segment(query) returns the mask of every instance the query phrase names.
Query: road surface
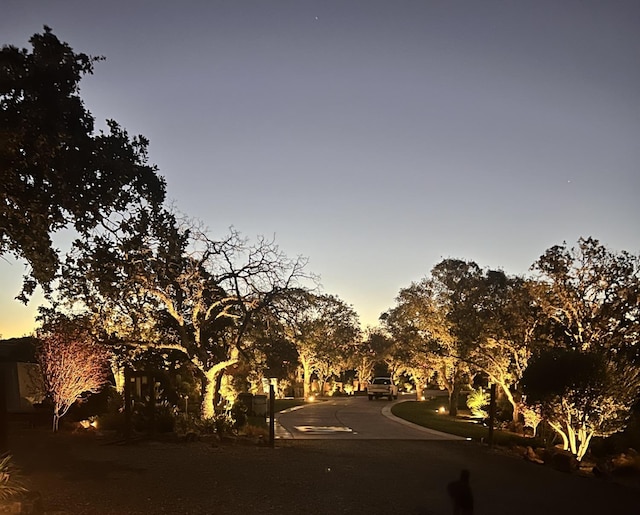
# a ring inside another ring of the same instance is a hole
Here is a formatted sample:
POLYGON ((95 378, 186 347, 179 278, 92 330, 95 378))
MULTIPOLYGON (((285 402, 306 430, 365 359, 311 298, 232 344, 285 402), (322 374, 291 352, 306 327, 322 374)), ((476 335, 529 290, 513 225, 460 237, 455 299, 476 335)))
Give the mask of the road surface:
POLYGON ((390 407, 400 401, 392 401, 380 400, 370 401, 365 397, 337 397, 337 398, 304 405, 277 414, 277 438, 282 439, 349 439, 354 440, 367 439, 412 440, 465 440, 464 438, 439 432, 412 424, 392 415, 390 407))

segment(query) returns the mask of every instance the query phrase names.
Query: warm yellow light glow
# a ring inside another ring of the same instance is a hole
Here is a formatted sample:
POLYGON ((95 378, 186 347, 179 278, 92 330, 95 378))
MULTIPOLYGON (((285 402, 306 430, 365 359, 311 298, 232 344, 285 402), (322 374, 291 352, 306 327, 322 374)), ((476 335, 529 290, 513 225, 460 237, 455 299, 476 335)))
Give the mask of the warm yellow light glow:
POLYGON ((442 414, 443 413, 445 413, 445 407, 440 407, 438 411, 438 412, 442 414))
POLYGON ((420 398, 421 401, 425 401, 426 399, 424 395, 423 394, 420 398))
POLYGON ((78 422, 83 429, 96 428, 97 428, 98 425, 97 420, 83 420, 78 422))
POLYGON ((308 402, 313 402, 315 401, 315 397, 314 395, 310 395, 307 399, 308 402))

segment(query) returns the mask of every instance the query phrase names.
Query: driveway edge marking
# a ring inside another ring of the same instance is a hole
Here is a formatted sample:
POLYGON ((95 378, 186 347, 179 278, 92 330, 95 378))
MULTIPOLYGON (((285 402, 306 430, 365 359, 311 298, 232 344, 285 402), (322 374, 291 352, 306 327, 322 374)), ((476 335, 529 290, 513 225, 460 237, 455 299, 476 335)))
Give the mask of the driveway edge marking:
POLYGON ((442 432, 424 427, 401 418, 394 415, 391 411, 391 406, 408 401, 402 400, 389 405, 384 406, 381 411, 384 416, 399 423, 420 431, 428 433, 446 440, 450 440, 467 441, 467 438, 442 432))

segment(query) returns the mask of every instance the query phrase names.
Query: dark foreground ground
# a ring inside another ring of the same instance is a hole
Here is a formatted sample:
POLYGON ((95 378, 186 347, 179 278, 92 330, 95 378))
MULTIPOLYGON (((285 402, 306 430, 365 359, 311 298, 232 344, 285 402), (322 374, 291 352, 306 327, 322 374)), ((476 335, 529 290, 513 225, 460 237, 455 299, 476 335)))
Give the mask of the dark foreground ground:
POLYGON ((46 512, 58 514, 209 514, 213 515, 260 514, 299 514, 444 515, 452 512, 445 490, 447 483, 457 477, 461 468, 469 468, 476 502, 476 515, 640 514, 640 489, 610 481, 562 473, 512 457, 471 442, 334 440, 276 441, 276 448, 235 444, 212 445, 205 442, 176 443, 144 441, 127 445, 117 445, 91 435, 52 434, 43 430, 23 430, 9 436, 12 453, 28 480, 30 487, 42 494, 46 512))

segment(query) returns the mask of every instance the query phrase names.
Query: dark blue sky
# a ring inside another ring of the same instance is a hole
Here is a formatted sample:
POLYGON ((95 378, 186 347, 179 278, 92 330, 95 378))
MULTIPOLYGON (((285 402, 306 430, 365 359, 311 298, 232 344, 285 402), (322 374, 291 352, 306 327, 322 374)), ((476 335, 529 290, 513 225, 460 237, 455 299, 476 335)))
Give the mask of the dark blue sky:
MULTIPOLYGON (((0 22, 1 42, 27 46, 28 37, 47 24, 77 51, 107 57, 82 84, 82 95, 101 127, 106 117, 150 138, 150 157, 167 179, 169 197, 188 215, 202 219, 216 236, 233 226, 247 236, 273 236, 287 254, 309 256, 309 270, 321 275, 324 289, 353 304, 365 324, 374 324, 379 314, 393 305, 397 290, 422 277, 443 257, 473 259, 481 265, 521 274, 550 246, 592 235, 613 249, 640 253, 640 1, 348 1, 113 1, 109 2, 4 0, 0 22)), ((19 287, 22 265, 1 262, 0 333, 7 337, 26 331, 34 307, 21 308, 11 301, 19 287)))

